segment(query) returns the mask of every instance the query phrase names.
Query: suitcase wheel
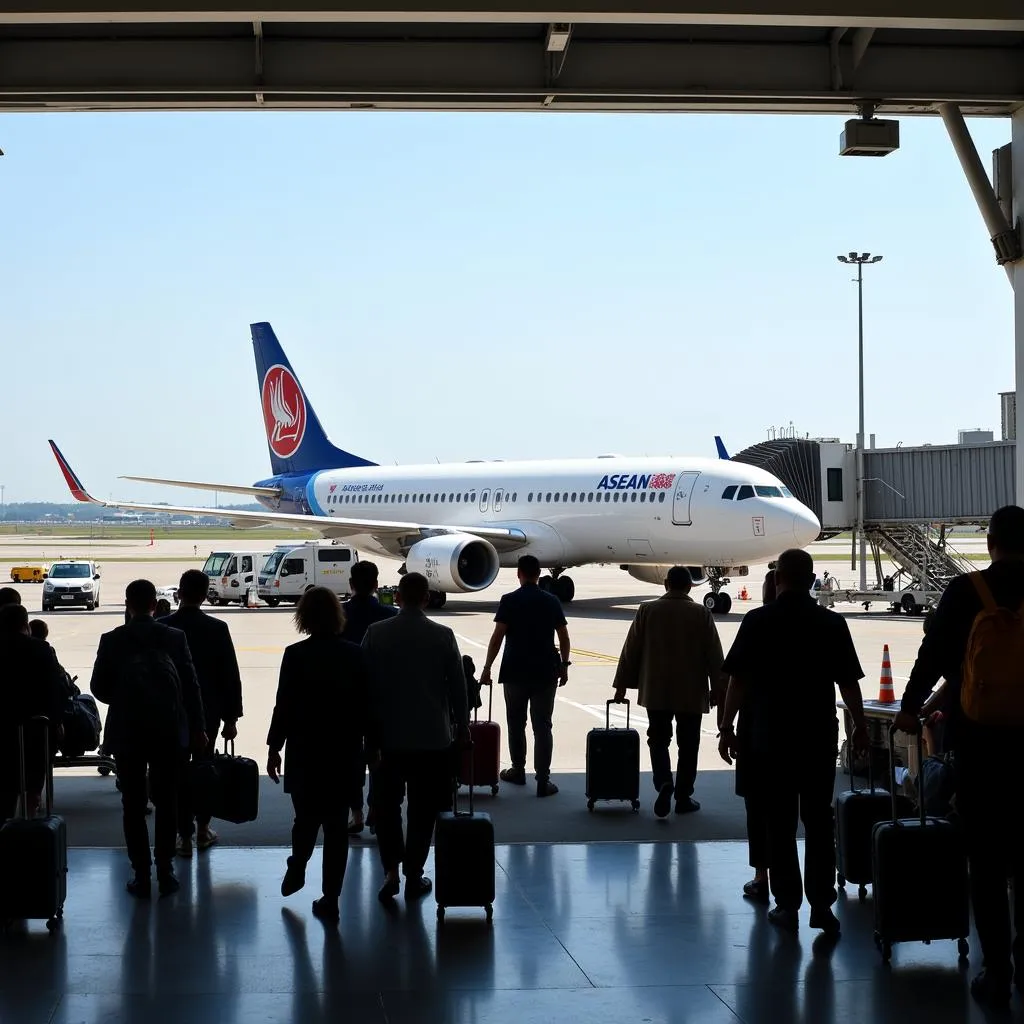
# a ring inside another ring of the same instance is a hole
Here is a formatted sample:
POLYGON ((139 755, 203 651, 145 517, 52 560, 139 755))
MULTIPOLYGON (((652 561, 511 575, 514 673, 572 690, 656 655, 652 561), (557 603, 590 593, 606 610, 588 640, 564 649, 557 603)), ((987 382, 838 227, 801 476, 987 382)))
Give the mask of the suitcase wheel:
POLYGON ((499 791, 499 787, 496 783, 491 786, 491 792, 492 796, 497 796, 499 791))
POLYGON ((587 804, 587 808, 589 812, 593 813, 595 806, 595 800, 588 800, 587 804))
POLYGON ((63 908, 60 908, 54 917, 46 921, 46 929, 52 934, 59 930, 61 926, 63 918, 63 908))
POLYGON ((109 776, 111 771, 110 767, 106 765, 98 766, 97 770, 101 777, 105 777, 109 776))
MULTIPOLYGON (((485 908, 486 915, 486 919, 488 923, 492 922, 493 918, 493 907, 491 904, 487 904, 485 908)), ((962 943, 966 940, 961 940, 962 943)))
POLYGON ((438 922, 443 922, 445 918, 445 908, 442 906, 438 906, 436 914, 438 922))
POLYGON ((631 802, 631 806, 634 813, 638 813, 640 808, 640 800, 634 800, 631 802))
POLYGON ((960 965, 967 965, 969 954, 970 949, 968 940, 965 938, 960 938, 957 943, 957 947, 960 965))
POLYGON ((860 902, 865 902, 867 895, 867 888, 865 884, 860 884, 858 891, 858 898, 860 902))
POLYGON ((837 884, 839 888, 845 888, 846 882, 845 876, 841 873, 837 873, 837 884))

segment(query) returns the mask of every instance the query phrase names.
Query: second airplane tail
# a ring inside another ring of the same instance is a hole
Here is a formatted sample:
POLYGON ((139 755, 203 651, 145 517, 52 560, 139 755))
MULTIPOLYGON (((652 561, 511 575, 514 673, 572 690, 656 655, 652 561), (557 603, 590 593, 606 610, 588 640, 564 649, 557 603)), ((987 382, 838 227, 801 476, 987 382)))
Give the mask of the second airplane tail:
POLYGON ((270 324, 263 322, 250 325, 260 389, 261 403, 272 467, 274 474, 308 473, 326 469, 372 466, 377 464, 333 446, 328 439, 270 324))

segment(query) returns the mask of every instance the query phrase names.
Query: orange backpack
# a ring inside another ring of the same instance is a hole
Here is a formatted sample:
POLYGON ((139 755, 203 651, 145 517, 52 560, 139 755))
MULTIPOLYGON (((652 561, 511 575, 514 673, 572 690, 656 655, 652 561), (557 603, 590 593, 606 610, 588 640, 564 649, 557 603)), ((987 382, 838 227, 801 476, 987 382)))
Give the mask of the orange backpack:
POLYGON ((981 572, 974 572, 969 575, 982 603, 982 609, 976 616, 969 636, 963 665, 961 691, 961 706, 967 718, 980 724, 1010 727, 1024 727, 1024 603, 1017 609, 1002 608, 997 604, 981 572))

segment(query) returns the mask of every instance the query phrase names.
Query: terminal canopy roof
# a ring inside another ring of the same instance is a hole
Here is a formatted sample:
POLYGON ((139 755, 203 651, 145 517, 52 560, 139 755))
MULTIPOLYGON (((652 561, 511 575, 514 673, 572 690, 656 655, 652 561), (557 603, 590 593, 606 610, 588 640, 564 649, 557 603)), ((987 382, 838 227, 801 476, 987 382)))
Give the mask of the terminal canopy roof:
POLYGON ((214 7, 195 2, 89 5, 24 0, 0 3, 0 110, 319 108, 638 110, 809 112, 852 114, 865 102, 882 114, 932 114, 938 101, 957 102, 966 115, 1008 115, 1024 103, 1024 4, 1019 0, 751 0, 654 0, 626 3, 609 0, 563 0, 556 9, 525 0, 506 0, 501 6, 454 0, 438 11, 417 0, 396 7, 364 0, 359 6, 318 0, 261 9, 222 0, 214 7))

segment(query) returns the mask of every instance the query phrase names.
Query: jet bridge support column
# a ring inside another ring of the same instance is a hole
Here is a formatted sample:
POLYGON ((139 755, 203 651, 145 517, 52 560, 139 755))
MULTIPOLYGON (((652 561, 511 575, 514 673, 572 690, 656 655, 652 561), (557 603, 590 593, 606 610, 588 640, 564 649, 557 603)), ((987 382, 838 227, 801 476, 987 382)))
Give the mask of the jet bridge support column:
POLYGON ((1020 400, 1024 382, 1024 264, 1020 226, 1024 217, 1024 107, 1012 115, 1012 139, 1011 148, 1013 201, 1011 219, 1007 218, 979 156, 959 107, 951 103, 940 103, 938 109, 989 232, 999 265, 1004 268, 1014 292, 1015 390, 1018 397, 1016 405, 1015 502, 1024 507, 1024 404, 1020 400))

